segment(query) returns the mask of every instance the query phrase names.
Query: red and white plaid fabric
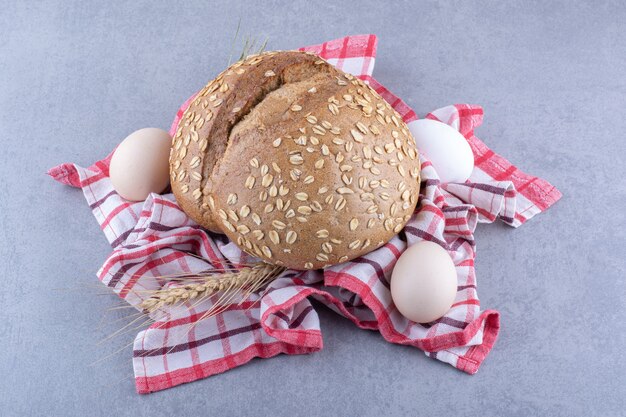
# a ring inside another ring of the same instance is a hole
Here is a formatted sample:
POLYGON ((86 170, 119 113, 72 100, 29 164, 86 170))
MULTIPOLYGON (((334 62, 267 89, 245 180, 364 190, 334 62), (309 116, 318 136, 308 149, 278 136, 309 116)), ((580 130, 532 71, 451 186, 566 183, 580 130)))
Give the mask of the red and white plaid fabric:
MULTIPOLYGON (((544 180, 526 174, 492 151, 474 135, 474 129, 482 123, 483 110, 474 105, 453 105, 435 111, 425 116, 447 123, 460 131, 468 141, 475 155, 475 169, 467 183, 440 184, 436 172, 428 160, 422 159, 422 189, 417 211, 402 232, 385 245, 358 259, 319 271, 288 271, 271 283, 263 295, 253 294, 248 300, 234 300, 226 310, 213 317, 197 322, 218 296, 190 308, 178 308, 158 317, 158 321, 136 336, 133 353, 136 386, 139 393, 153 392, 229 370, 256 357, 267 358, 281 353, 296 354, 315 352, 323 346, 318 316, 309 300, 314 299, 351 320, 360 328, 379 331, 388 342, 416 346, 430 356, 471 374, 475 373, 495 342, 499 328, 499 316, 495 310, 481 310, 477 295, 474 265, 475 247, 473 232, 478 222, 492 223, 497 217, 515 228, 560 199, 559 191, 544 180), (442 318, 426 325, 409 322, 395 308, 390 298, 389 281, 394 264, 406 247, 421 240, 435 241, 446 249, 454 261, 458 276, 458 293, 452 309, 442 318)), ((172 194, 152 195, 144 202, 128 203, 115 193, 108 177, 110 156, 87 168, 67 163, 51 169, 48 173, 59 182, 81 188, 91 209, 113 250, 98 273, 100 280, 130 304, 137 307, 148 290, 176 284, 160 277, 172 274, 235 266, 250 259, 223 235, 208 233, 191 220, 180 210, 172 194)), ((409 123, 418 118, 408 106, 371 77, 375 59, 377 40, 373 34, 343 38, 302 49, 313 51, 337 67, 369 82, 409 123)), ((172 126, 174 132, 188 101, 179 110, 172 126)))

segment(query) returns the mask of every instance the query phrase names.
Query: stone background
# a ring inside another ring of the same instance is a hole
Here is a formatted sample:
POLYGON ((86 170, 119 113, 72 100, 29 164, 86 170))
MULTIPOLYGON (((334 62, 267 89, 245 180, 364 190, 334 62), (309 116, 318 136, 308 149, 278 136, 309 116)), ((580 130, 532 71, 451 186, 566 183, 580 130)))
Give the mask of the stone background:
POLYGON ((456 415, 471 416, 623 416, 626 405, 626 360, 621 350, 626 344, 626 287, 624 253, 626 54, 624 27, 626 9, 621 2, 478 2, 348 1, 328 3, 293 0, 288 2, 200 1, 170 2, 140 1, 118 2, 45 0, 37 2, 3 1, 0 12, 0 230, 0 415, 99 416, 219 415, 318 416, 456 415), (168 128, 180 103, 226 66, 236 25, 241 17, 242 33, 269 38, 269 49, 288 49, 358 33, 376 33, 380 39, 375 78, 406 100, 420 115, 448 104, 466 102, 484 105, 485 122, 476 135, 527 172, 544 177, 559 187, 565 196, 555 207, 516 230, 500 224, 478 226, 476 266, 482 307, 500 310, 503 331, 479 373, 472 377, 424 356, 419 350, 387 344, 377 333, 360 330, 327 310, 320 313, 325 337, 325 350, 308 356, 285 356, 255 361, 228 373, 147 396, 135 394, 129 347, 135 331, 100 345, 96 343, 121 327, 122 313, 107 311, 120 303, 113 295, 103 295, 94 274, 110 250, 79 191, 55 183, 43 173, 57 163, 73 161, 85 166, 105 155, 130 132, 145 126, 168 128))

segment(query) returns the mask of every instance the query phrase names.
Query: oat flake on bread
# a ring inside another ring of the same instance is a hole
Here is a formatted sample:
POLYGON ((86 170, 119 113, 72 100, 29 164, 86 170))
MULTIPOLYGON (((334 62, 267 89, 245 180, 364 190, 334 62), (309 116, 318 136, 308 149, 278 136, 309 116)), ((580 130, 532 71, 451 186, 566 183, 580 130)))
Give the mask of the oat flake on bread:
POLYGON ((321 268, 353 259, 384 244, 402 229, 415 209, 419 194, 420 164, 414 140, 399 114, 370 87, 360 80, 335 68, 315 55, 306 52, 284 51, 251 56, 232 65, 200 91, 185 111, 172 142, 170 169, 172 189, 181 208, 194 220, 211 231, 224 233, 243 250, 270 263, 296 269, 321 268))

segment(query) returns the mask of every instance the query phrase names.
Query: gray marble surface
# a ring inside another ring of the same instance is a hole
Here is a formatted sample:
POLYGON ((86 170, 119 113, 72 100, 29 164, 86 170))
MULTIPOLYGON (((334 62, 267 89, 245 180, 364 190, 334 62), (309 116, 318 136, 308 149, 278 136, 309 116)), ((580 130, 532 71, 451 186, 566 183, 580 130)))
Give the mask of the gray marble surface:
POLYGON ((3 148, 0 181, 0 415, 100 416, 221 415, 303 415, 624 416, 626 405, 626 290, 624 252, 626 57, 624 30, 626 11, 622 2, 339 2, 314 5, 306 0, 286 2, 186 1, 176 7, 165 2, 4 1, 0 8, 0 138, 3 148), (413 349, 388 344, 377 333, 360 330, 329 312, 320 311, 325 340, 325 350, 308 356, 285 356, 255 361, 228 373, 147 396, 135 394, 130 357, 131 333, 102 344, 96 343, 120 327, 121 313, 108 311, 119 303, 113 295, 103 295, 94 274, 110 250, 79 191, 55 183, 43 174, 49 167, 68 160, 86 165, 110 151, 127 133, 144 126, 168 127, 179 104, 226 65, 237 20, 242 19, 242 32, 269 38, 270 49, 287 49, 357 33, 377 33, 380 42, 375 76, 422 114, 455 101, 483 104, 486 122, 476 133, 495 150, 529 172, 552 181, 565 195, 555 207, 517 230, 499 224, 478 226, 477 272, 481 305, 501 311, 502 329, 497 344, 477 375, 468 376, 413 349))

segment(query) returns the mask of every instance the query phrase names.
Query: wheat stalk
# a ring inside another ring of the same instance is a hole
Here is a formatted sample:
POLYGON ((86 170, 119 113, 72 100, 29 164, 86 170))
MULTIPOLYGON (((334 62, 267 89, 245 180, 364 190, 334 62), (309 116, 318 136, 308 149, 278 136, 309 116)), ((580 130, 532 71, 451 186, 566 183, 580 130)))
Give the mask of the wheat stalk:
MULTIPOLYGON (((139 306, 145 313, 151 313, 167 306, 171 306, 189 301, 202 299, 220 292, 228 294, 242 293, 245 298, 280 275, 286 268, 262 262, 252 267, 246 267, 236 272, 212 273, 186 276, 191 282, 178 286, 151 291, 149 297, 143 300, 139 306)), ((223 295, 211 309, 220 308, 233 297, 229 296, 227 301, 223 295)))
MULTIPOLYGON (((254 54, 258 54, 263 53, 267 45, 269 39, 267 36, 256 52, 254 49, 257 39, 249 35, 245 35, 247 36, 241 38, 243 45, 243 49, 237 61, 243 60, 250 55, 254 54)), ((228 66, 230 66, 235 48, 235 45, 239 37, 241 24, 241 18, 239 20, 236 31, 232 41, 230 53, 228 61, 228 66)))

